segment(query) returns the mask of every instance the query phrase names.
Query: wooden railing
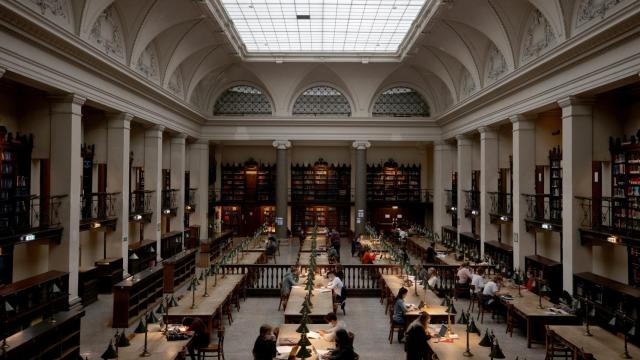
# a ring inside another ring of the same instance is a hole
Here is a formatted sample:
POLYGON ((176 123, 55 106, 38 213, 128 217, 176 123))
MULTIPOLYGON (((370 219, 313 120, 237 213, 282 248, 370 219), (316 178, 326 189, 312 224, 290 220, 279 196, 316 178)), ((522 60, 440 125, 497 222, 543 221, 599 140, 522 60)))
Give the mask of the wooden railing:
MULTIPOLYGON (((380 280, 380 275, 407 275, 403 268, 397 265, 342 265, 316 265, 317 271, 341 270, 344 274, 342 281, 348 290, 348 296, 378 296, 381 289, 380 280)), ((279 296, 283 278, 292 265, 280 264, 227 264, 220 267, 218 277, 227 274, 248 274, 247 291, 249 295, 268 296, 279 296)), ((433 267, 441 281, 441 289, 445 292, 452 292, 455 284, 458 266, 438 264, 423 264, 427 267, 433 267)), ((493 273, 494 266, 484 265, 472 265, 471 268, 484 268, 486 273, 493 273)), ((307 266, 294 265, 298 268, 307 266)))

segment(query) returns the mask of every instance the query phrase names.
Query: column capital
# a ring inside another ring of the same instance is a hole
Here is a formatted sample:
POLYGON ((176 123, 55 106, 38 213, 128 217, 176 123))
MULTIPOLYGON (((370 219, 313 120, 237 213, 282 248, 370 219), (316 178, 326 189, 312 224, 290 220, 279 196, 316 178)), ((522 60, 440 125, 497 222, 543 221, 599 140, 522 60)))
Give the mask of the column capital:
POLYGON ((365 150, 371 147, 371 143, 369 141, 363 140, 357 140, 352 143, 352 147, 356 149, 357 150, 365 150))
POLYGON ((86 97, 73 93, 69 93, 71 94, 55 95, 48 96, 49 101, 53 104, 69 104, 83 106, 86 101, 86 97))
POLYGON ((132 114, 124 112, 119 113, 109 113, 106 115, 107 121, 107 125, 109 129, 125 129, 130 130, 130 123, 134 116, 132 114))
POLYGON ((472 144, 471 140, 467 135, 463 134, 457 134, 459 135, 455 135, 455 138, 458 146, 471 146, 472 144))
POLYGON ((189 146, 194 149, 203 149, 201 150, 207 149, 208 151, 209 145, 209 141, 204 139, 197 139, 189 146))
POLYGON ((477 129, 481 136, 480 135, 481 140, 493 139, 497 139, 497 137, 498 133, 496 129, 486 126, 482 126, 477 129))
POLYGON ((0 77, 1 79, 4 75, 6 71, 6 69, 2 68, 0 68, 0 77))
POLYGON ((589 106, 593 104, 596 100, 592 97, 567 96, 557 101, 558 104, 562 109, 573 106, 585 105, 589 106))
POLYGON ((182 144, 182 145, 186 144, 186 141, 187 135, 183 133, 175 133, 177 134, 172 134, 170 142, 173 144, 182 144))
POLYGON ((284 150, 288 149, 292 146, 290 141, 286 140, 274 140, 272 144, 272 146, 279 150, 284 150))
POLYGON ((153 125, 145 129, 145 137, 158 138, 162 138, 165 127, 161 125, 153 125))
POLYGON ((535 129, 535 117, 537 116, 533 115, 516 114, 509 117, 510 122, 511 122, 513 127, 513 131, 522 130, 531 130, 535 129))

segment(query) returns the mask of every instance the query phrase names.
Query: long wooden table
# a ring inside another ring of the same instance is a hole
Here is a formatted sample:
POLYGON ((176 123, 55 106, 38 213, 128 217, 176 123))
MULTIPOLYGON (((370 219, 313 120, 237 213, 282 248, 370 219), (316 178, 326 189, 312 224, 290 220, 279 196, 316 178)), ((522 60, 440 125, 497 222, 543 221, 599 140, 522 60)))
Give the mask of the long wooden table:
POLYGON ((579 319, 574 315, 568 313, 564 314, 550 312, 548 309, 555 305, 545 298, 542 298, 542 310, 539 306, 539 296, 525 289, 521 289, 521 296, 518 295, 518 290, 510 286, 503 286, 500 290, 501 295, 510 294, 514 300, 506 300, 501 297, 501 302, 505 304, 509 304, 513 305, 513 313, 524 320, 526 324, 527 347, 530 348, 536 333, 541 334, 545 333, 544 325, 573 325, 578 323, 579 319))
MULTIPOLYGON (((410 236, 407 241, 407 247, 410 252, 413 252, 420 258, 425 260, 427 248, 430 246, 431 242, 426 240, 425 238, 414 236, 410 236)), ((435 248, 436 252, 447 253, 449 252, 448 249, 441 244, 437 242, 435 248)))
MULTIPOLYGON (((335 312, 333 297, 333 290, 319 289, 320 286, 326 286, 327 280, 316 273, 314 281, 316 287, 313 291, 313 295, 311 301, 313 305, 311 312, 308 316, 312 323, 325 323, 324 316, 331 312, 335 312)), ((285 310, 285 323, 299 323, 302 316, 300 310, 307 292, 303 287, 307 277, 300 277, 299 284, 295 286, 291 289, 285 310)))
MULTIPOLYGON (((452 327, 454 333, 458 335, 458 338, 450 341, 452 342, 443 341, 439 338, 434 336, 428 341, 429 346, 438 359, 442 360, 455 359, 464 359, 463 353, 466 351, 466 325, 453 324, 452 327)), ((469 348, 475 359, 489 359, 491 348, 479 346, 478 344, 481 338, 478 334, 470 333, 469 336, 469 348)), ((440 329, 440 326, 435 324, 428 327, 432 335, 436 334, 440 329)))
MULTIPOLYGON (((301 265, 305 266, 309 264, 311 256, 311 252, 301 252, 300 254, 299 252, 298 264, 301 265)), ((330 265, 330 264, 327 253, 322 252, 324 253, 318 253, 316 257, 316 264, 319 265, 330 265)))
MULTIPOLYGON (((210 330, 214 330, 214 321, 219 314, 222 306, 228 301, 234 290, 242 284, 246 276, 245 274, 230 274, 223 276, 218 274, 216 286, 213 286, 215 277, 209 277, 208 282, 208 297, 204 297, 204 281, 197 288, 195 294, 195 303, 196 307, 192 309, 192 292, 187 292, 178 302, 178 306, 169 309, 168 321, 171 323, 181 323, 184 318, 191 317, 198 317, 208 324, 210 330)), ((166 322, 167 317, 164 315, 166 322)))
MULTIPOLYGON (((147 336, 147 351, 152 355, 143 359, 162 360, 168 360, 185 359, 187 353, 186 348, 190 340, 168 341, 165 336, 161 333, 159 326, 150 324, 147 336)), ((144 334, 134 334, 130 341, 131 346, 118 348, 118 359, 136 359, 141 358, 140 355, 144 349, 144 334)))
MULTIPOLYGON (((327 248, 329 244, 328 239, 326 235, 317 235, 316 240, 316 249, 319 250, 322 248, 327 248)), ((311 247, 312 241, 311 236, 307 236, 303 242, 301 246, 300 251, 305 252, 309 252, 311 251, 311 247)))
MULTIPOLYGON (((624 340, 608 331, 596 326, 590 326, 590 331, 593 336, 584 336, 585 327, 580 325, 549 325, 547 329, 550 341, 546 343, 548 348, 553 342, 557 341, 571 348, 573 353, 573 359, 581 359, 591 357, 598 360, 618 359, 624 350, 624 340)), ((640 348, 628 342, 628 351, 632 358, 636 359, 640 358, 640 348)))
MULTIPOLYGON (((424 302, 425 306, 419 309, 413 310, 406 313, 407 323, 408 324, 417 318, 422 310, 423 311, 430 315, 431 321, 433 323, 448 323, 448 318, 447 306, 440 306, 441 300, 432 290, 424 290, 422 286, 418 283, 417 290, 418 295, 415 294, 415 286, 408 288, 408 292, 405 298, 405 303, 409 303, 418 306, 420 302, 424 302)), ((383 275, 382 278, 387 289, 391 292, 394 297, 397 296, 399 289, 404 286, 402 284, 403 280, 397 275, 383 275)), ((453 322, 455 319, 455 314, 451 315, 453 322)))
MULTIPOLYGON (((299 325, 297 324, 282 324, 279 328, 279 332, 277 342, 277 346, 294 346, 290 353, 290 358, 295 356, 298 350, 298 346, 296 344, 300 341, 301 334, 297 333, 296 330, 299 325)), ((330 342, 321 338, 319 339, 309 339, 312 345, 307 349, 313 350, 313 353, 312 357, 307 359, 315 360, 319 359, 317 350, 325 351, 335 348, 335 342, 330 342)), ((330 325, 324 324, 325 325, 315 324, 306 325, 310 331, 318 332, 321 330, 326 330, 330 328, 330 325)))
POLYGON ((233 260, 232 263, 236 264, 242 264, 246 265, 259 264, 265 263, 266 259, 266 253, 263 251, 249 251, 245 252, 238 257, 238 261, 236 263, 236 259, 233 260))

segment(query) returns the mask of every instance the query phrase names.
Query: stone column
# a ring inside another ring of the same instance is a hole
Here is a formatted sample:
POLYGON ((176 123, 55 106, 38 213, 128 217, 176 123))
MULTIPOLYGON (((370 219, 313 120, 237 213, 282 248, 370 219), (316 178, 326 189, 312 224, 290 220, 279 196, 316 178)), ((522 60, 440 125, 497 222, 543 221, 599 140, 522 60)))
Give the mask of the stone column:
POLYGON ((446 195, 445 190, 449 187, 451 179, 451 174, 453 170, 453 149, 452 145, 443 140, 434 142, 434 183, 433 206, 433 231, 439 235, 443 226, 450 224, 450 216, 446 211, 446 195))
POLYGON ((563 288, 571 293, 573 289, 573 273, 592 271, 592 248, 588 246, 582 246, 580 240, 579 229, 582 217, 582 211, 575 196, 592 196, 591 180, 593 151, 593 133, 592 100, 574 97, 568 97, 557 102, 562 109, 562 213, 563 225, 562 240, 563 288))
POLYGON ((144 227, 144 235, 145 239, 155 240, 157 244, 157 260, 161 259, 160 255, 161 247, 161 236, 160 238, 162 209, 161 202, 161 192, 162 188, 161 184, 162 174, 162 142, 164 127, 159 125, 155 125, 145 131, 144 160, 145 190, 149 190, 153 191, 151 198, 151 209, 153 213, 151 217, 151 222, 144 227))
POLYGON ((59 216, 63 229, 61 243, 57 245, 51 244, 49 248, 49 269, 69 272, 69 305, 75 305, 80 301, 78 294, 79 248, 79 240, 81 169, 81 131, 82 107, 86 99, 74 94, 51 98, 51 130, 50 134, 51 158, 51 195, 67 195, 63 198, 59 212, 59 216))
POLYGON ((458 223, 458 242, 460 237, 459 234, 462 232, 471 232, 471 223, 470 219, 466 218, 464 213, 465 203, 465 190, 471 190, 472 157, 472 140, 465 135, 456 135, 457 145, 457 155, 458 159, 457 163, 458 169, 457 209, 458 223))
POLYGON ((356 237, 365 232, 365 228, 367 204, 367 150, 372 145, 367 141, 354 141, 352 145, 355 150, 355 208, 356 214, 355 218, 356 222, 355 227, 355 233, 356 237))
POLYGON ((195 225, 200 225, 200 241, 207 240, 208 220, 208 186, 209 164, 209 144, 207 140, 199 140, 190 145, 190 179, 191 185, 197 189, 195 195, 195 212, 191 215, 195 225))
POLYGON ((510 118, 513 126, 513 189, 512 193, 513 201, 513 253, 514 257, 513 262, 515 269, 524 270, 525 263, 524 259, 526 256, 534 254, 534 234, 526 231, 525 220, 527 213, 527 204, 523 194, 533 194, 535 190, 535 124, 534 117, 529 117, 522 115, 515 115, 510 118))
POLYGON ((178 189, 176 196, 177 205, 176 216, 170 218, 171 224, 171 231, 184 232, 184 197, 185 191, 189 191, 185 187, 186 155, 186 134, 179 133, 172 136, 170 146, 170 151, 171 189, 178 189))
POLYGON ((288 181, 289 173, 287 165, 287 151, 291 146, 291 142, 286 140, 275 140, 272 145, 276 148, 276 234, 278 238, 283 239, 287 237, 288 209, 288 181))
POLYGON ((480 132, 481 150, 480 197, 480 225, 481 247, 482 256, 484 253, 484 242, 490 240, 497 240, 497 229, 495 225, 491 224, 489 213, 491 209, 491 200, 488 193, 497 191, 499 159, 498 135, 496 130, 486 127, 481 127, 477 130, 480 132))
POLYGON ((107 192, 118 192, 115 196, 115 203, 118 220, 115 231, 108 233, 107 257, 122 257, 123 261, 123 268, 126 274, 128 271, 128 240, 129 218, 129 197, 130 193, 129 184, 130 123, 133 116, 127 113, 107 114, 107 117, 107 192))

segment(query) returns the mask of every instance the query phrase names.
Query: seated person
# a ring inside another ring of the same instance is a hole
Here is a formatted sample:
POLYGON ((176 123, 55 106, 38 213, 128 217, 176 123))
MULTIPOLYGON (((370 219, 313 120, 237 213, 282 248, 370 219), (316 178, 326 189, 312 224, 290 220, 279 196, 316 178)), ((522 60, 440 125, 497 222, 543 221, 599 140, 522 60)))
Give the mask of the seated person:
MULTIPOLYGON (((406 312, 409 311, 409 306, 404 302, 404 298, 405 298, 408 292, 407 288, 401 287, 395 299, 393 312, 392 319, 395 324, 402 325, 406 325, 406 312)), ((404 331, 400 331, 398 334, 398 341, 402 343, 404 335, 404 331)))
POLYGON ((473 284, 474 293, 476 293, 481 294, 484 287, 485 280, 484 279, 484 269, 482 268, 478 268, 476 273, 472 275, 471 284, 472 286, 473 284))
POLYGON ((280 292, 281 295, 289 295, 292 286, 298 283, 299 278, 298 277, 298 268, 294 266, 291 266, 291 267, 284 276, 282 280, 282 288, 280 292))
POLYGON ((536 286, 536 280, 535 273, 530 267, 527 272, 527 280, 525 286, 527 289, 527 290, 531 291, 535 290, 536 286))
POLYGON ((375 260, 376 256, 373 252, 372 254, 370 247, 366 246, 364 248, 364 253, 361 258, 362 265, 363 264, 373 264, 375 260))
POLYGON ((360 241, 364 240, 364 235, 360 235, 360 236, 354 239, 352 243, 352 247, 351 252, 353 257, 354 256, 360 252, 362 245, 361 246, 362 242, 360 241))
POLYGON ((406 342, 405 344, 406 360, 430 360, 430 349, 427 342, 431 337, 428 330, 429 316, 426 312, 420 312, 419 317, 410 324, 406 331, 406 342))
POLYGON ((502 278, 499 274, 492 279, 487 282, 484 286, 482 294, 483 294, 484 301, 485 305, 492 305, 495 300, 495 297, 500 295, 500 287, 502 284, 502 278))
POLYGON ((441 286, 441 282, 438 276, 437 275, 435 268, 432 267, 428 269, 427 274, 428 278, 427 279, 429 286, 433 289, 439 289, 441 286))
POLYGON ((457 273, 458 283, 460 285, 468 285, 472 279, 472 275, 468 262, 463 262, 457 273))
POLYGON ((255 360, 271 360, 277 355, 276 346, 276 341, 278 330, 276 327, 275 331, 270 325, 265 324, 260 327, 259 336, 256 338, 252 352, 255 360))
POLYGON ((335 272, 331 271, 327 274, 329 281, 327 288, 334 290, 333 291, 333 292, 337 299, 337 302, 341 302, 340 296, 342 292, 343 284, 341 280, 337 275, 335 272))
POLYGON ((330 360, 354 360, 358 358, 358 355, 354 352, 352 341, 347 331, 343 329, 336 330, 336 348, 330 352, 330 353, 323 357, 323 359, 330 360))
POLYGON ((327 251, 327 256, 328 258, 331 263, 338 261, 339 261, 339 256, 337 251, 335 247, 331 246, 327 251))
POLYGON ((436 263, 436 259, 437 253, 435 249, 437 243, 433 242, 432 242, 426 250, 425 259, 426 262, 431 264, 432 263, 436 263))
POLYGON ((193 336, 188 346, 188 350, 191 360, 196 360, 196 356, 195 351, 200 348, 203 348, 208 346, 210 342, 210 334, 207 326, 202 319, 198 318, 190 318, 188 317, 183 320, 182 324, 188 327, 189 331, 193 331, 193 336))
POLYGON ((276 238, 274 236, 270 236, 268 239, 268 241, 266 247, 266 254, 270 256, 275 254, 278 247, 276 238))
POLYGON ((320 330, 319 333, 323 339, 327 341, 332 342, 336 340, 336 332, 340 329, 347 330, 346 325, 343 321, 338 321, 335 313, 332 312, 327 314, 324 318, 327 324, 331 325, 331 328, 327 330, 320 330))

